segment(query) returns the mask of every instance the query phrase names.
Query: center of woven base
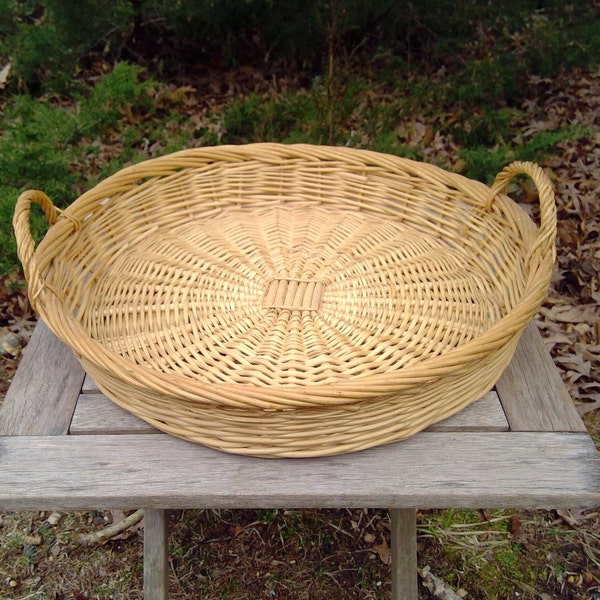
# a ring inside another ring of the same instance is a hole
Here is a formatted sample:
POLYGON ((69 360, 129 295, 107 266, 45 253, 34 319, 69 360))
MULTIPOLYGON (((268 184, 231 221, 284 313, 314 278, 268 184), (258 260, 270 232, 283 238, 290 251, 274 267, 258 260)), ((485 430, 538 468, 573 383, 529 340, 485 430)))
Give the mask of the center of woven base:
POLYGON ((285 278, 277 278, 270 281, 266 288, 263 304, 263 308, 272 308, 292 310, 309 310, 316 311, 320 309, 324 288, 324 284, 316 280, 285 278))

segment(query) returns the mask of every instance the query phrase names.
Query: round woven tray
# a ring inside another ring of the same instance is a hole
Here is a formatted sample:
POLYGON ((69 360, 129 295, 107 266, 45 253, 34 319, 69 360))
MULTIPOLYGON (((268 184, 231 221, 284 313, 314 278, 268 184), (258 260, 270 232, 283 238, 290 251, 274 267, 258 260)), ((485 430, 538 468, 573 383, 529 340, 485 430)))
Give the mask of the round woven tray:
POLYGON ((542 169, 530 163, 514 163, 498 175, 492 188, 427 164, 361 150, 301 145, 258 144, 186 150, 126 168, 95 186, 60 213, 41 191, 23 192, 16 205, 14 227, 32 302, 44 321, 71 348, 102 391, 116 403, 165 432, 225 451, 267 457, 317 456, 347 452, 401 440, 463 408, 491 388, 510 359, 522 331, 545 297, 553 267, 556 221, 553 191, 542 169), (503 191, 518 173, 531 177, 540 194, 540 227, 503 191), (51 226, 36 249, 29 228, 31 202, 40 204, 51 226))

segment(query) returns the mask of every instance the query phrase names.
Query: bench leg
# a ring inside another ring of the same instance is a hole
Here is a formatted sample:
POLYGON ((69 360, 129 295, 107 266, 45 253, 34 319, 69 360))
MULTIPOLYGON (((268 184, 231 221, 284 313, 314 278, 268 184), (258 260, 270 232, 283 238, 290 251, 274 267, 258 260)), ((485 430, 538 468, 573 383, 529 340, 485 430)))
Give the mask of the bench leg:
POLYGON ((163 509, 146 509, 144 515, 144 600, 168 600, 168 511, 163 509))
POLYGON ((410 508, 408 509, 391 509, 390 513, 391 523, 391 559, 392 600, 418 600, 417 563, 417 543, 416 520, 416 509, 410 508))

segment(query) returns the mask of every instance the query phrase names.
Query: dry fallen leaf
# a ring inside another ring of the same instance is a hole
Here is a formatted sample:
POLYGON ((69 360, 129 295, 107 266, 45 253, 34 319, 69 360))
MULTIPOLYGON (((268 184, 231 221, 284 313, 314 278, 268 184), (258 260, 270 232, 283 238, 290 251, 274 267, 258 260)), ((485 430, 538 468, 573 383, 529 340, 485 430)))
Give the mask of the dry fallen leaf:
POLYGON ((62 514, 58 512, 55 511, 50 514, 46 520, 46 521, 50 526, 54 526, 58 525, 58 524, 62 518, 62 514))
POLYGON ((389 547, 385 539, 386 538, 382 538, 382 543, 378 545, 373 545, 373 548, 377 553, 382 563, 387 566, 391 564, 391 552, 389 547))
POLYGON ((21 342, 15 334, 11 333, 8 333, 0 337, 0 355, 4 355, 17 356, 21 349, 21 342))
POLYGON ((539 310, 541 314, 552 320, 565 323, 585 323, 596 322, 598 318, 597 308, 587 306, 587 307, 575 305, 571 306, 558 306, 558 305, 551 308, 543 307, 539 310))
POLYGON ((600 408, 600 399, 593 402, 587 402, 579 404, 576 407, 578 414, 582 416, 590 412, 600 408))
POLYGON ((557 509, 556 512, 561 519, 570 526, 575 528, 579 526, 579 523, 577 519, 570 510, 557 509))
POLYGON ((412 130, 410 135, 409 144, 411 146, 417 146, 427 138, 429 139, 428 128, 426 124, 420 121, 415 121, 412 125, 412 130))
POLYGON ((12 64, 9 62, 1 69, 0 70, 0 89, 4 89, 7 83, 12 64))

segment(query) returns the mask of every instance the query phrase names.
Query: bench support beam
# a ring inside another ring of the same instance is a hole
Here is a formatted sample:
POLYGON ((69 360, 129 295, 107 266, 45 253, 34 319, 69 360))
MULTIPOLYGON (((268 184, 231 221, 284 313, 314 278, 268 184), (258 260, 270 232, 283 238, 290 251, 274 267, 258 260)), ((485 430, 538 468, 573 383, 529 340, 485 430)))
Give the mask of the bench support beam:
POLYGON ((416 509, 410 508, 406 509, 390 509, 391 529, 391 562, 392 600, 417 600, 418 596, 417 567, 416 509))
POLYGON ((168 600, 168 511, 164 509, 146 509, 144 513, 144 600, 168 600))

